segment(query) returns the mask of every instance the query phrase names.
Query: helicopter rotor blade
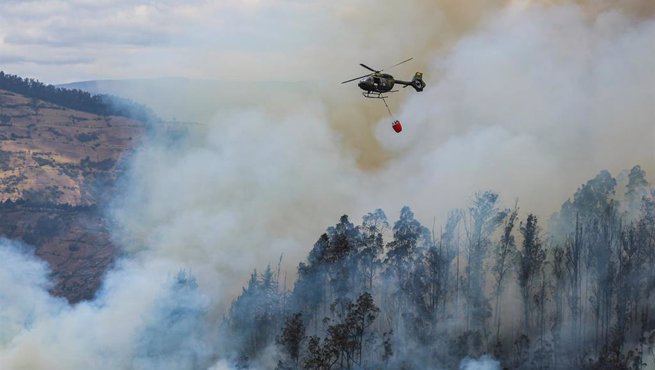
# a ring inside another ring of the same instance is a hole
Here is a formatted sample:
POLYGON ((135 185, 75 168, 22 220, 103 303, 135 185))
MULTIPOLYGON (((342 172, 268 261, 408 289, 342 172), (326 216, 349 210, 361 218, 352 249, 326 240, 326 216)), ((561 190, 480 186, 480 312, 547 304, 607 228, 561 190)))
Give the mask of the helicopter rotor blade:
POLYGON ((373 74, 369 74, 365 75, 358 77, 345 81, 344 80, 341 84, 347 83, 350 82, 372 75, 373 74))
POLYGON ((405 60, 388 67, 387 67, 384 69, 383 70, 389 69, 395 67, 399 65, 407 62, 413 59, 413 57, 412 57, 410 58, 409 58, 405 60))
POLYGON ((373 72, 368 74, 342 82, 341 84, 347 83, 350 82, 366 77, 370 76, 374 74, 379 73, 385 70, 385 69, 389 69, 395 67, 399 65, 407 62, 413 59, 413 57, 407 59, 388 67, 382 70, 376 70, 360 62, 360 66, 373 72))
POLYGON ((360 67, 361 66, 375 73, 381 72, 379 71, 381 70, 376 70, 362 63, 360 63, 360 67))

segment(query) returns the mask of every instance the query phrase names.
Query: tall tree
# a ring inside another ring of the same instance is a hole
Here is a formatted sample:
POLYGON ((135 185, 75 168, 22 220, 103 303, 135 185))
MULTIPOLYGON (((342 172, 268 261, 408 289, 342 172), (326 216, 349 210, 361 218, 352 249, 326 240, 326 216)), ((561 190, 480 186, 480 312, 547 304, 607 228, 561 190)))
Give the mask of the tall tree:
POLYGON ((314 245, 308 256, 307 263, 301 263, 298 268, 299 276, 291 299, 302 307, 304 312, 312 315, 311 319, 318 326, 317 318, 321 317, 317 312, 322 311, 325 315, 329 303, 336 299, 345 299, 352 298, 356 293, 357 279, 357 256, 366 246, 366 239, 362 232, 349 221, 348 216, 344 215, 340 219, 339 223, 333 227, 329 227, 314 245))
POLYGON ((575 226, 575 233, 569 236, 565 245, 565 265, 567 270, 568 282, 568 303, 571 313, 571 332, 570 337, 574 344, 571 352, 578 354, 581 352, 580 341, 581 340, 582 316, 581 291, 582 287, 582 264, 583 242, 583 233, 582 226, 579 222, 579 218, 576 217, 575 226))
MULTIPOLYGON (((336 320, 325 318, 324 323, 329 324, 327 328, 327 335, 322 345, 320 339, 316 337, 311 337, 308 349, 310 355, 304 366, 311 368, 329 369, 337 365, 341 369, 350 369, 354 366, 359 368, 364 367, 363 360, 364 341, 367 329, 371 326, 377 317, 380 310, 375 304, 372 295, 365 291, 357 299, 355 303, 347 302, 343 311, 337 312, 336 320)), ((340 306, 343 302, 335 301, 332 306, 340 306)))
POLYGON ((278 342, 293 364, 293 368, 299 368, 299 361, 302 344, 306 338, 305 333, 305 328, 301 313, 295 313, 287 319, 282 329, 282 333, 278 340, 278 342))
POLYGON ((524 224, 520 225, 520 231, 523 237, 522 248, 518 253, 518 277, 521 290, 521 296, 523 303, 523 313, 524 333, 528 336, 530 332, 531 310, 531 301, 537 280, 540 276, 542 267, 545 259, 545 254, 540 237, 540 230, 537 224, 537 218, 534 214, 529 214, 524 224))
POLYGON ((581 224, 585 225, 593 221, 596 217, 604 211, 614 195, 616 186, 616 181, 607 170, 603 170, 596 176, 580 187, 575 193, 572 200, 570 199, 563 203, 559 212, 552 217, 550 228, 553 236, 560 241, 571 235, 575 232, 574 227, 577 219, 581 224))
POLYGON ((506 280, 511 270, 514 259, 517 253, 515 239, 513 233, 514 226, 518 216, 518 205, 515 205, 514 209, 510 212, 503 225, 503 232, 499 241, 496 245, 493 252, 491 272, 494 279, 495 285, 494 293, 495 297, 496 337, 498 342, 500 338, 501 316, 501 297, 506 280))
POLYGON ((621 225, 614 205, 614 201, 610 200, 607 205, 588 225, 589 253, 591 271, 588 272, 593 276, 592 301, 593 305, 592 309, 595 317, 595 335, 596 345, 608 345, 611 314, 612 312, 611 306, 616 270, 616 252, 619 248, 618 244, 621 225))
POLYGON ((417 250, 430 242, 430 231, 414 218, 414 214, 409 207, 406 206, 401 209, 399 220, 393 225, 393 240, 387 244, 388 251, 386 256, 385 263, 389 266, 401 285, 407 280, 409 271, 417 250))
POLYGON ((507 215, 505 211, 501 211, 497 208, 498 194, 490 191, 476 193, 473 204, 469 209, 469 221, 467 227, 467 235, 468 239, 466 277, 467 289, 466 296, 468 305, 467 314, 467 325, 473 330, 486 331, 485 321, 491 316, 491 309, 485 294, 485 280, 484 261, 491 244, 491 236, 507 215))
POLYGON ((443 264, 441 280, 442 282, 444 298, 442 301, 442 317, 446 317, 448 295, 454 290, 456 295, 459 276, 459 270, 455 272, 454 284, 451 283, 451 267, 455 259, 459 257, 458 233, 457 231, 463 217, 463 213, 460 209, 449 212, 446 224, 441 233, 439 243, 439 249, 443 264))
POLYGON ((566 287, 566 271, 565 250, 562 246, 557 246, 551 250, 552 264, 552 273, 554 281, 551 286, 552 294, 555 304, 555 312, 553 313, 552 326, 554 361, 555 361, 554 365, 557 369, 557 362, 560 357, 560 345, 562 334, 562 324, 564 319, 563 310, 564 295, 566 287))
MULTIPOLYGON (((425 285, 423 265, 421 259, 424 251, 431 243, 430 231, 414 218, 414 214, 407 205, 401 209, 399 220, 393 225, 393 240, 387 244, 387 253, 384 261, 386 266, 385 272, 386 278, 394 282, 390 291, 386 293, 385 303, 394 311, 396 317, 400 317, 402 313, 414 314, 413 310, 422 298, 424 293, 422 289, 425 285)), ((396 330, 401 323, 401 320, 395 320, 396 330)), ((423 304, 418 304, 419 309, 424 309, 423 304)))
POLYGON ((373 283, 376 273, 382 264, 381 257, 384 247, 383 234, 389 227, 386 216, 380 208, 373 212, 369 213, 363 217, 362 231, 362 235, 364 239, 364 243, 357 256, 357 262, 360 274, 362 275, 362 289, 368 289, 369 291, 373 289, 373 283))
POLYGON ((623 217, 628 223, 633 222, 639 219, 643 197, 649 198, 649 184, 647 180, 645 171, 639 165, 635 165, 630 171, 628 175, 628 184, 626 185, 624 210, 623 217))

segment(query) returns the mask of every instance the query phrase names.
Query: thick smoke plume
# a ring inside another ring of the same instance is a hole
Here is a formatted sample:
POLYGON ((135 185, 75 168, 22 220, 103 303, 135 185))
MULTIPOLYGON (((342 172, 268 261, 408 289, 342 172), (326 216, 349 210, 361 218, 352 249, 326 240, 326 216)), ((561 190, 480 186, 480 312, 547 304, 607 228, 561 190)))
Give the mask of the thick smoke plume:
MULTIPOLYGON (((318 88, 315 94, 285 102, 284 109, 245 109, 217 117, 208 125, 190 126, 187 138, 174 141, 151 139, 134 156, 124 190, 111 211, 116 222, 115 235, 128 255, 108 277, 96 300, 71 307, 48 296, 46 268, 4 242, 0 286, 2 318, 0 369, 23 369, 224 368, 229 365, 219 361, 216 334, 224 309, 246 280, 251 268, 277 262, 281 254, 291 282, 294 267, 325 227, 343 213, 358 216, 377 208, 396 210, 409 203, 421 220, 444 219, 449 209, 465 206, 478 189, 495 189, 507 197, 507 206, 519 197, 523 209, 546 216, 560 207, 552 199, 564 200, 586 179, 606 168, 614 173, 638 163, 650 174, 655 173, 655 74, 651 73, 655 60, 655 25, 648 2, 611 3, 602 8, 573 3, 503 2, 493 5, 480 1, 474 6, 419 2, 395 12, 361 4, 343 8, 337 20, 360 25, 335 29, 334 51, 353 31, 370 30, 354 37, 364 60, 350 51, 347 65, 413 54, 429 85, 421 95, 406 91, 393 108, 406 127, 401 135, 394 134, 381 104, 361 100, 354 87, 318 88)), ((335 62, 346 78, 362 71, 347 68, 344 56, 335 62)))

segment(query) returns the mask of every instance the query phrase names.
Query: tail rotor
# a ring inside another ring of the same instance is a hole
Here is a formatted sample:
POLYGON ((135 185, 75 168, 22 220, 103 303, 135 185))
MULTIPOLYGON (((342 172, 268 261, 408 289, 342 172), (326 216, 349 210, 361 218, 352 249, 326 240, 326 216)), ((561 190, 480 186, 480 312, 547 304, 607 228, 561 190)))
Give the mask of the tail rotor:
POLYGON ((422 92, 426 85, 422 78, 422 73, 420 72, 416 72, 411 82, 411 86, 418 92, 422 92))

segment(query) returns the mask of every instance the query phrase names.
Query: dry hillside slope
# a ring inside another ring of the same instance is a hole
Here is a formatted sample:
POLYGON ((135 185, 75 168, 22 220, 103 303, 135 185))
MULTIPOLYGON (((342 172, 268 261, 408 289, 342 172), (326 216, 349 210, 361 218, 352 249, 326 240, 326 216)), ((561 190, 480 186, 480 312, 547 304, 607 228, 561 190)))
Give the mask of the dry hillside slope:
POLYGON ((108 267, 117 253, 117 249, 111 244, 105 221, 97 206, 98 202, 111 195, 114 183, 119 174, 118 165, 124 156, 144 135, 144 127, 140 122, 121 117, 105 117, 65 108, 0 89, 0 202, 0 234, 13 239, 19 239, 36 248, 36 255, 45 259, 51 266, 55 283, 54 293, 65 297, 73 302, 92 297, 108 267))

